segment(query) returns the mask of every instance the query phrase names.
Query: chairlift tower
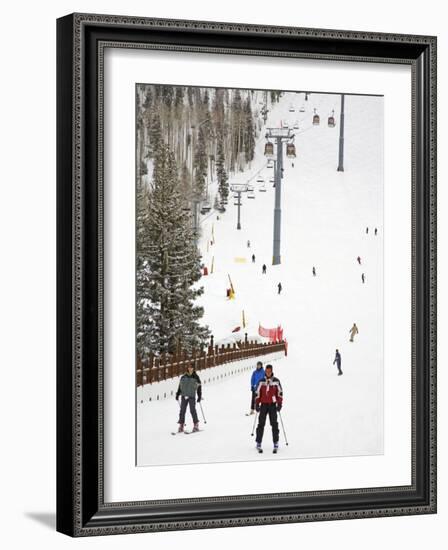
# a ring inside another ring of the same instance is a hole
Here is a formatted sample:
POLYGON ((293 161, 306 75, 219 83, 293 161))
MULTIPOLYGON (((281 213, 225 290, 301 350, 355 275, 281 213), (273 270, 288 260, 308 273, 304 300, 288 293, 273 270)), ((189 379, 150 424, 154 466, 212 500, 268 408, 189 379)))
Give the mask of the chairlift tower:
POLYGON ((273 142, 276 142, 276 167, 274 175, 275 187, 274 221, 273 234, 273 257, 272 264, 278 266, 281 262, 280 246, 281 244, 281 180, 283 176, 283 143, 287 141, 287 152, 288 156, 295 157, 295 146, 290 142, 294 139, 295 133, 288 128, 268 128, 266 135, 267 142, 265 148, 265 155, 274 159, 273 142))
POLYGON ((339 158, 337 171, 344 172, 344 122, 345 114, 344 110, 345 98, 345 94, 341 94, 341 101, 340 124, 339 148, 339 158))
POLYGON ((247 192, 248 188, 248 184, 238 184, 234 183, 236 184, 231 184, 230 187, 231 191, 237 194, 237 202, 234 204, 238 207, 237 214, 237 230, 241 230, 241 213, 240 211, 242 203, 241 202, 241 196, 243 192, 247 192))

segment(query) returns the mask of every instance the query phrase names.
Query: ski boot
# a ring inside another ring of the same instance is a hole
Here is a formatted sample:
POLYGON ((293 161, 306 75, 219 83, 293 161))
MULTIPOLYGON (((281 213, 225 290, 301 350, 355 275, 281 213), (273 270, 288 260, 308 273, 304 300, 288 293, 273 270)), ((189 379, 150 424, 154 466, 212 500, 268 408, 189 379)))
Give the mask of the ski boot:
POLYGON ((194 422, 193 430, 191 431, 196 432, 200 431, 199 428, 199 422, 195 423, 194 422))
POLYGON ((262 446, 261 448, 261 443, 256 442, 258 443, 256 443, 256 448, 259 453, 262 453, 263 451, 262 446))
POLYGON ((274 443, 273 453, 276 454, 277 454, 279 445, 278 443, 274 443))
POLYGON ((178 431, 179 433, 184 432, 184 424, 179 424, 178 431))

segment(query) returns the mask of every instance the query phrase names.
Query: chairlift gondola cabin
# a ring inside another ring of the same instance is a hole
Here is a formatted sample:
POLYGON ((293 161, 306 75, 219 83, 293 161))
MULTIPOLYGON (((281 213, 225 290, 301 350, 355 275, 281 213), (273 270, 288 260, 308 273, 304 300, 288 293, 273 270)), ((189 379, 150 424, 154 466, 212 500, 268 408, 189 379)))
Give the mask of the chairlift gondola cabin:
POLYGON ((332 127, 331 128, 335 127, 335 124, 334 111, 332 111, 332 115, 329 116, 328 121, 328 127, 332 127))
POLYGON ((288 143, 287 146, 286 154, 288 158, 295 158, 296 156, 296 152, 295 145, 292 143, 288 143))
POLYGON ((273 157, 274 155, 274 146, 272 142, 267 142, 265 145, 265 153, 264 153, 266 157, 273 157))
POLYGON ((313 125, 319 125, 320 123, 320 118, 318 114, 316 113, 316 109, 314 109, 313 121, 313 125))

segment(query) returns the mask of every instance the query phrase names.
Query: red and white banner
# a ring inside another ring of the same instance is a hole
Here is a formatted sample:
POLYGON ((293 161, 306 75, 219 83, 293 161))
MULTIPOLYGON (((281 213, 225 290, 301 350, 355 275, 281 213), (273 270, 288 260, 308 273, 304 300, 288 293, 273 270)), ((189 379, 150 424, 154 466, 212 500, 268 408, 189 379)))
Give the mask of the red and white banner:
POLYGON ((271 341, 276 342, 283 340, 283 329, 280 325, 274 328, 265 328, 260 325, 262 324, 259 324, 259 329, 258 331, 260 336, 267 338, 269 338, 271 341))

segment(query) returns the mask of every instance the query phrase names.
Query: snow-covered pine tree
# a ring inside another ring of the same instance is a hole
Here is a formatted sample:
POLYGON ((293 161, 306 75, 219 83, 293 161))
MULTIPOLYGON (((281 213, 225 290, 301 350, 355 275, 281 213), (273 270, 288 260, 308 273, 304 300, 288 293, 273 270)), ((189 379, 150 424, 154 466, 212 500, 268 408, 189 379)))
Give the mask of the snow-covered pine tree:
POLYGON ((158 145, 162 142, 162 130, 160 116, 158 113, 153 113, 150 119, 148 131, 149 144, 148 145, 148 156, 154 159, 158 145))
POLYGON ((216 135, 222 137, 224 130, 225 115, 224 104, 224 90, 222 89, 216 88, 213 102, 212 107, 212 113, 211 115, 216 135))
POLYGON ((194 193, 197 198, 201 198, 204 196, 206 184, 206 177, 208 169, 207 160, 205 133, 203 126, 199 126, 197 133, 197 142, 195 147, 194 170, 194 193))
POLYGON ((245 158, 246 162, 252 161, 254 157, 255 147, 255 131, 254 122, 251 105, 251 99, 249 94, 244 104, 244 116, 245 120, 244 133, 244 146, 245 158))
POLYGON ((241 147, 243 135, 243 116, 242 99, 240 90, 233 90, 233 96, 231 106, 231 149, 230 168, 232 172, 239 168, 239 154, 241 151, 241 147))
POLYGON ((140 216, 144 227, 138 232, 137 253, 137 265, 142 270, 137 276, 137 290, 138 340, 142 347, 138 351, 143 357, 147 349, 157 354, 165 352, 172 353, 179 347, 189 351, 205 343, 209 336, 208 327, 201 326, 200 321, 203 316, 203 308, 194 303, 203 292, 203 288, 197 286, 200 276, 200 256, 197 249, 191 225, 190 212, 180 191, 176 164, 173 154, 165 144, 160 144, 155 154, 153 180, 147 202, 147 213, 140 216), (150 329, 150 334, 142 334, 148 325, 150 329))
POLYGON ((136 242, 137 246, 136 263, 136 343, 138 355, 143 359, 148 357, 149 354, 154 351, 156 344, 155 337, 155 325, 151 316, 150 303, 150 288, 151 284, 150 269, 148 259, 150 252, 148 246, 149 242, 148 233, 149 196, 147 187, 138 182, 137 187, 136 214, 136 242))
POLYGON ((217 152, 216 167, 216 171, 218 183, 218 191, 220 198, 221 204, 225 204, 228 198, 229 192, 228 176, 225 167, 225 161, 223 143, 222 138, 218 135, 217 152))

